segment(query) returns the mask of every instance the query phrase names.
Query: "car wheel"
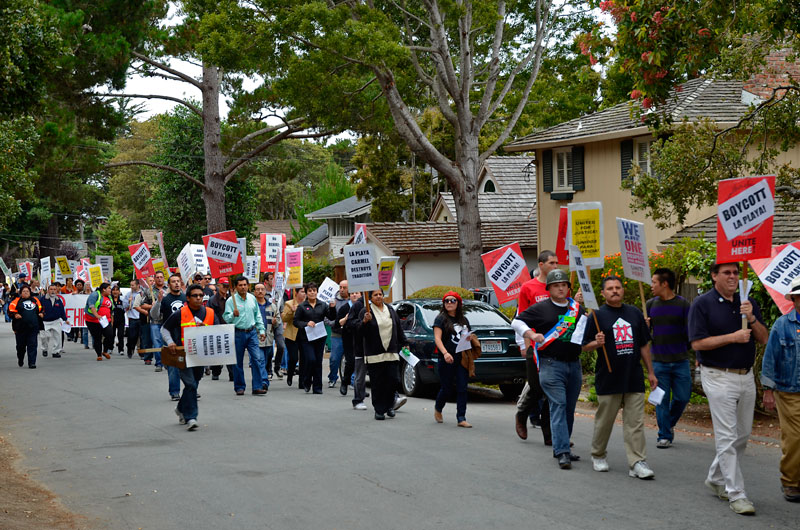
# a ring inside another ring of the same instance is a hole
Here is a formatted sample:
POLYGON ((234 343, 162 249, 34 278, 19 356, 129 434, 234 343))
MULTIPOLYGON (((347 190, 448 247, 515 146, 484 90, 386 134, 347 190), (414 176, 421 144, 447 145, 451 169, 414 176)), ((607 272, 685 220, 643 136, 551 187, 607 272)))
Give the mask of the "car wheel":
POLYGON ((406 396, 418 396, 421 391, 421 386, 419 376, 416 370, 416 368, 405 362, 402 373, 401 384, 403 392, 406 396))
POLYGON ((509 401, 516 401, 519 397, 524 385, 520 384, 513 383, 511 384, 500 384, 499 388, 504 398, 509 401))

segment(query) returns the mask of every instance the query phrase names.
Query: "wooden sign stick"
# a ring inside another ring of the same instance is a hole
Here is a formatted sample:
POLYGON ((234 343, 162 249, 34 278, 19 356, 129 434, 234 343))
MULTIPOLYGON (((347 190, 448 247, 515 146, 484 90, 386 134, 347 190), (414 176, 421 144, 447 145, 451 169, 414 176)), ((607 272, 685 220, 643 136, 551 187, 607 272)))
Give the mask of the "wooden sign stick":
POLYGON ((370 314, 369 297, 369 293, 367 292, 363 292, 362 295, 365 301, 366 314, 370 314))
POLYGON ((638 281, 639 287, 640 297, 642 308, 642 309, 645 319, 649 318, 648 317, 646 306, 646 304, 643 285, 641 281, 638 281))
MULTIPOLYGON (((612 373, 612 369, 610 365, 610 362, 605 345, 606 344, 602 344, 601 346, 607 366, 609 373, 612 373)), ((592 314, 597 330, 600 331, 600 327, 596 314, 595 310, 592 310, 592 314)), ((586 266, 587 277, 591 282, 591 271, 589 266, 586 266)))

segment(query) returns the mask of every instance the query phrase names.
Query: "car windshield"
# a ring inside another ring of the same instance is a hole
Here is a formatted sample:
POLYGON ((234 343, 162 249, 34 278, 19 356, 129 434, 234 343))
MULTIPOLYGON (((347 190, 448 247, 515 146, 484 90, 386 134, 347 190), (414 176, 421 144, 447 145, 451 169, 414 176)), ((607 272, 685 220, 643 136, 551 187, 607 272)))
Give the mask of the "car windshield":
MULTIPOLYGON (((492 327, 496 326, 505 327, 509 326, 509 322, 502 314, 490 307, 484 305, 474 304, 464 304, 464 314, 472 326, 487 326, 492 327)), ((428 326, 432 327, 435 319, 440 312, 442 306, 440 302, 433 302, 433 303, 422 305, 421 310, 428 326)))

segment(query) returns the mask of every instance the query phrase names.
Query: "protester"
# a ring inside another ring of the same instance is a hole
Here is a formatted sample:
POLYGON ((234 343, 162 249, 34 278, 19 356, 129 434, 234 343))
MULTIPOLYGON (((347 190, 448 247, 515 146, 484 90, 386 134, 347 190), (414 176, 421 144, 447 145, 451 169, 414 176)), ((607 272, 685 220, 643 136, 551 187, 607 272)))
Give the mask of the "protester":
MULTIPOLYGON (((217 286, 217 292, 209 300, 207 306, 213 310, 220 323, 227 323, 223 317, 225 309, 225 303, 229 296, 229 280, 226 276, 219 279, 217 286)), ((212 380, 218 380, 222 370, 222 365, 216 365, 211 367, 212 380)), ((225 365, 227 370, 229 379, 232 382, 234 378, 232 365, 225 365)))
POLYGON ((298 329, 294 324, 296 309, 305 301, 306 297, 305 289, 302 287, 295 289, 293 299, 287 301, 281 314, 282 321, 284 322, 284 335, 286 344, 287 356, 287 377, 286 381, 288 386, 292 386, 293 379, 299 356, 300 358, 299 387, 304 388, 304 371, 305 363, 299 354, 298 329))
POLYGON ((463 335, 472 332, 468 321, 464 315, 462 297, 454 291, 449 291, 442 297, 443 307, 433 324, 434 342, 438 356, 438 368, 440 383, 440 388, 435 403, 434 418, 437 423, 443 423, 442 412, 454 383, 456 390, 456 410, 457 426, 467 428, 473 427, 466 419, 468 372, 461 362, 462 352, 456 352, 457 346, 463 335))
MULTIPOLYGON (((153 300, 152 295, 152 287, 155 281, 153 276, 149 276, 140 281, 140 292, 134 299, 132 306, 135 311, 139 314, 140 340, 140 349, 145 350, 152 349, 152 336, 150 328, 150 323, 149 314, 152 307, 153 300)), ((145 365, 151 365, 154 355, 151 351, 140 354, 145 365)))
POLYGON ((97 355, 97 361, 102 361, 104 357, 109 360, 111 357, 109 352, 113 350, 113 343, 114 339, 113 330, 113 314, 114 304, 111 298, 111 284, 103 282, 96 291, 90 294, 85 307, 85 321, 90 334, 92 335, 93 345, 95 351, 97 355))
MULTIPOLYGON (((399 387, 399 350, 408 344, 399 319, 394 309, 384 302, 382 289, 375 289, 370 294, 370 304, 359 312, 357 325, 363 339, 364 359, 370 378, 372 393, 372 402, 376 420, 384 420, 386 416, 395 417, 394 407, 396 392, 399 387)), ((331 309, 336 309, 332 304, 331 309)))
POLYGON ((361 294, 357 292, 350 292, 348 302, 340 306, 337 310, 337 323, 341 330, 344 369, 343 376, 340 387, 340 395, 347 395, 348 385, 350 385, 355 369, 355 360, 354 349, 355 331, 349 326, 347 326, 350 316, 350 312, 355 303, 361 298, 361 294))
POLYGON ((61 289, 61 293, 64 294, 72 294, 75 288, 73 284, 73 278, 69 277, 65 279, 65 284, 61 289))
MULTIPOLYGON (((181 276, 177 274, 171 274, 168 280, 168 292, 162 297, 154 302, 150 312, 152 318, 162 322, 174 313, 178 311, 186 302, 185 296, 181 289, 181 276)), ((168 391, 170 396, 173 401, 177 401, 180 397, 180 378, 179 369, 173 366, 167 366, 168 378, 168 391)), ((157 363, 160 363, 160 353, 158 353, 157 363)))
POLYGON ((714 432, 716 455, 709 469, 705 484, 720 500, 728 500, 730 509, 741 515, 755 515, 755 508, 746 495, 740 464, 752 428, 756 391, 752 367, 755 359, 756 343, 767 344, 768 330, 763 322, 758 305, 751 297, 742 302, 737 291, 740 271, 738 263, 718 264, 712 266, 711 275, 714 287, 694 300, 689 313, 689 339, 700 363, 703 389, 708 399, 714 432), (743 318, 749 329, 742 329, 743 318))
POLYGON ((538 344, 539 372, 539 381, 549 404, 549 417, 552 433, 553 453, 562 469, 571 469, 571 461, 577 461, 580 457, 571 453, 570 442, 573 427, 575 410, 582 383, 582 372, 580 360, 581 344, 572 340, 577 325, 584 317, 584 311, 576 301, 568 297, 570 286, 568 274, 558 268, 548 272, 546 280, 549 297, 529 307, 512 321, 516 331, 528 341, 538 344))
MULTIPOLYGON (((333 318, 324 322, 331 327, 330 344, 330 349, 328 383, 328 388, 334 388, 339 377, 339 371, 344 353, 342 334, 342 329, 338 322, 338 318, 333 318)), ((344 306, 349 306, 349 299, 348 284, 347 280, 342 280, 339 284, 339 290, 334 298, 335 304, 335 309, 338 317, 338 310, 344 306)))
POLYGON ((354 396, 352 402, 354 410, 368 410, 364 400, 371 395, 366 390, 366 381, 367 369, 364 357, 364 346, 362 333, 361 333, 359 316, 364 306, 364 301, 358 292, 349 311, 344 327, 351 334, 353 342, 354 371, 353 374, 353 386, 354 396))
MULTIPOLYGON (((177 346, 182 346, 184 333, 186 328, 198 326, 216 325, 221 323, 216 316, 213 311, 203 306, 204 292, 203 288, 196 283, 188 287, 186 293, 186 302, 179 310, 172 313, 166 320, 162 328, 162 339, 172 353, 176 353, 177 346)), ((179 424, 185 424, 188 431, 195 431, 199 426, 197 422, 198 410, 198 385, 203 376, 203 367, 179 369, 180 380, 184 383, 184 388, 177 405, 175 412, 179 419, 179 424)))
POLYGON ((259 311, 257 302, 254 296, 248 292, 248 280, 243 276, 239 276, 234 279, 235 291, 225 304, 224 320, 228 323, 234 324, 235 328, 236 365, 234 367, 234 388, 236 395, 244 395, 246 384, 243 368, 244 353, 246 349, 250 359, 253 395, 266 395, 268 382, 262 379, 262 372, 265 372, 265 360, 261 354, 259 346, 259 340, 265 337, 266 330, 259 311))
POLYGON ((606 301, 588 322, 583 339, 583 351, 597 350, 595 385, 598 401, 598 407, 595 418, 592 446, 593 470, 605 473, 609 468, 606 459, 608 442, 619 408, 623 408, 623 435, 629 468, 629 476, 644 479, 651 479, 655 475, 646 462, 646 445, 644 429, 644 403, 645 389, 641 364, 642 360, 647 369, 650 388, 655 388, 658 383, 652 365, 649 343, 651 339, 643 314, 636 307, 623 303, 624 289, 621 278, 611 275, 603 278, 601 292, 606 301), (606 356, 601 349, 604 344, 611 370, 606 365, 606 356), (595 326, 595 316, 600 326, 595 326))
POLYGON ((138 279, 133 279, 130 283, 130 290, 123 298, 122 306, 124 311, 124 315, 127 316, 128 326, 127 349, 127 355, 129 359, 132 358, 133 352, 139 340, 141 331, 140 322, 141 313, 134 307, 137 297, 141 296, 138 279))
POLYGON ((111 291, 111 296, 114 304, 113 315, 113 329, 112 333, 115 337, 116 335, 118 352, 120 356, 124 356, 125 346, 124 342, 125 332, 125 311, 121 297, 121 292, 118 284, 113 284, 111 291))
POLYGON ((163 369, 160 356, 160 348, 164 346, 161 336, 161 327, 163 323, 162 315, 160 313, 160 303, 168 291, 164 278, 164 272, 158 271, 153 275, 154 283, 150 289, 151 295, 151 308, 149 312, 150 331, 151 339, 151 349, 156 350, 153 355, 145 358, 145 361, 155 358, 155 372, 161 372, 163 369))
POLYGON ((790 285, 790 290, 784 297, 795 304, 793 310, 777 319, 771 330, 762 362, 761 381, 764 389, 763 404, 768 411, 777 407, 781 431, 781 444, 782 456, 780 464, 782 490, 785 500, 800 503, 800 278, 795 278, 790 285))
POLYGON ((331 320, 335 318, 335 301, 326 304, 317 300, 317 286, 313 281, 304 285, 306 300, 297 307, 294 317, 294 324, 298 329, 297 339, 305 362, 305 371, 302 383, 306 392, 313 390, 313 394, 322 394, 322 363, 325 345, 327 338, 327 333, 320 338, 309 340, 307 334, 307 328, 313 328, 319 325, 324 326, 324 318, 331 320))
POLYGON ((651 286, 654 297, 647 301, 648 324, 652 335, 652 355, 654 372, 659 382, 659 386, 665 393, 661 403, 656 406, 656 417, 658 425, 657 448, 670 448, 674 440, 674 429, 691 397, 691 368, 689 364, 688 317, 690 303, 682 297, 675 294, 676 277, 672 270, 665 268, 657 268, 652 275, 651 286))
POLYGON ((48 286, 47 293, 41 300, 43 311, 44 330, 43 331, 43 348, 42 355, 47 358, 48 352, 52 352, 52 358, 60 358, 63 351, 61 324, 67 320, 65 309, 64 302, 59 293, 59 289, 56 285, 52 284, 48 286))
POLYGON ((23 284, 18 291, 19 296, 10 302, 9 310, 12 320, 12 328, 16 337, 16 348, 19 368, 24 365, 25 356, 27 351, 28 365, 29 369, 36 369, 38 342, 38 334, 40 330, 40 320, 43 316, 43 310, 40 301, 32 295, 30 287, 23 284))
POLYGON ((265 360, 264 369, 261 374, 265 387, 269 389, 269 381, 272 377, 272 361, 274 346, 274 329, 280 320, 277 316, 278 312, 277 306, 266 298, 267 293, 266 286, 262 283, 257 283, 254 288, 254 293, 258 306, 259 311, 265 330, 264 338, 259 340, 259 346, 261 353, 265 360))
POLYGON ((283 296, 273 297, 273 291, 274 287, 273 283, 274 275, 271 271, 264 274, 264 283, 266 291, 265 295, 265 299, 270 303, 274 302, 277 309, 277 324, 273 327, 274 341, 273 347, 274 361, 274 366, 271 371, 278 379, 282 379, 281 363, 283 362, 283 355, 286 348, 284 337, 284 324, 282 319, 279 315, 283 312, 283 296))

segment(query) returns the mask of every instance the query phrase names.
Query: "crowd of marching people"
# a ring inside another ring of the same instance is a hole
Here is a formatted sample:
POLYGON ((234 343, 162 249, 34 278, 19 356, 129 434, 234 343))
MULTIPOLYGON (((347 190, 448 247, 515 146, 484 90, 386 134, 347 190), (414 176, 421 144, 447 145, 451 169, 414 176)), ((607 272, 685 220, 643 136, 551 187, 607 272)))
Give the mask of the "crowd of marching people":
MULTIPOLYGON (((691 302, 676 294, 676 275, 665 267, 654 270, 651 286, 654 296, 647 303, 645 312, 624 302, 625 281, 615 275, 604 276, 600 289, 605 304, 588 315, 579 292, 573 298, 571 276, 559 268, 555 253, 546 250, 539 255, 538 272, 522 286, 513 326, 526 361, 528 381, 518 401, 515 422, 517 436, 527 440, 529 420, 541 428, 544 444, 551 447, 559 468, 569 469, 580 460, 571 441, 577 400, 582 386, 581 353, 596 350, 595 387, 598 402, 591 445, 592 470, 608 473, 607 447, 617 414, 622 409, 622 432, 630 477, 652 479, 656 473, 648 466, 644 422, 646 389, 656 403, 656 448, 669 449, 675 444, 675 427, 689 401, 692 383, 692 350, 711 412, 716 452, 705 478, 705 486, 737 514, 752 515, 756 511, 746 492, 740 462, 752 429, 756 392, 753 368, 757 344, 767 345, 761 368, 765 408, 777 408, 781 427, 781 485, 786 501, 800 502, 800 279, 793 280, 787 299, 794 303, 794 310, 778 319, 769 331, 753 298, 740 299, 738 263, 715 264, 710 273, 714 287, 691 302)), ((128 293, 122 295, 119 285, 105 282, 89 294, 85 308, 86 328, 64 332, 64 296, 88 293, 83 280, 50 285, 44 291, 23 276, 3 293, 5 312, 15 331, 19 367, 35 368, 40 339, 43 356, 61 357, 65 338, 92 347, 97 362, 111 359, 116 344, 118 355, 140 356, 144 364, 163 371, 162 347, 174 354, 181 345, 187 328, 227 323, 234 326, 235 364, 225 366, 236 396, 246 394, 245 351, 249 360, 250 393, 264 397, 277 379, 306 393, 321 394, 337 385, 344 397, 352 386, 354 410, 367 410, 366 375, 370 378, 371 403, 376 421, 391 418, 407 399, 399 395, 400 352, 408 343, 397 314, 378 288, 364 301, 360 293, 348 292, 346 279, 330 302, 320 301, 314 282, 288 292, 275 292, 272 272, 252 286, 244 276, 216 280, 198 272, 187 286, 180 275, 159 272, 141 281, 132 279, 128 293), (329 373, 323 374, 323 354, 330 339, 329 373)), ((457 426, 471 428, 466 416, 469 364, 456 346, 471 330, 460 295, 452 290, 442 297, 443 308, 433 324, 441 388, 434 405, 434 421, 442 423, 446 400, 455 386, 457 426)), ((184 368, 167 366, 169 396, 177 402, 176 415, 189 431, 198 429, 198 384, 205 375, 219 381, 223 366, 184 368)))

